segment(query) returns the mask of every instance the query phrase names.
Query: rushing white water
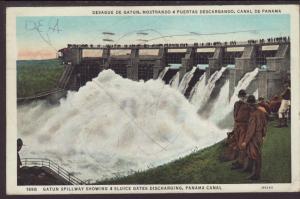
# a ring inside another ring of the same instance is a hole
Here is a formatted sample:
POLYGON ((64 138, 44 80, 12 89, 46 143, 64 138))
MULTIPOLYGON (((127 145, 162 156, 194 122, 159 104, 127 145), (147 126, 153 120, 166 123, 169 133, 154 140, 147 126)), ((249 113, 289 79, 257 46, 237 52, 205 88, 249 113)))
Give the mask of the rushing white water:
POLYGON ((256 77, 259 71, 258 67, 257 69, 256 67, 253 71, 246 73, 243 77, 238 83, 238 85, 234 88, 234 92, 230 100, 230 104, 233 105, 234 105, 234 104, 238 99, 238 92, 242 89, 247 89, 250 84, 256 77))
POLYGON ((178 89, 183 95, 188 87, 188 85, 193 76, 196 69, 196 67, 193 67, 190 71, 185 74, 180 82, 178 89))
POLYGON ((69 92, 66 99, 61 99, 59 106, 48 105, 45 101, 41 101, 18 107, 18 137, 21 137, 26 145, 21 151, 21 157, 33 157, 48 158, 58 163, 84 180, 90 179, 97 180, 117 175, 126 175, 133 171, 147 169, 149 165, 156 166, 189 154, 195 147, 199 149, 212 145, 225 137, 225 133, 208 121, 199 118, 195 108, 180 92, 166 85, 160 80, 150 80, 146 82, 138 82, 123 78, 109 70, 105 70, 96 78, 89 82, 77 92, 69 92))
POLYGON ((217 122, 223 119, 223 115, 218 114, 222 111, 223 108, 228 106, 229 102, 229 80, 226 80, 225 84, 223 85, 217 98, 215 101, 215 102, 212 109, 211 108, 209 120, 215 122, 217 122))
POLYGON ((252 71, 245 74, 242 79, 238 82, 238 84, 234 89, 233 95, 231 96, 230 100, 227 100, 229 95, 229 85, 225 84, 224 84, 216 101, 214 106, 215 106, 214 110, 216 110, 210 114, 210 116, 209 120, 214 122, 217 123, 225 118, 233 109, 234 103, 239 100, 238 99, 238 93, 241 89, 245 89, 246 90, 250 84, 255 78, 259 72, 258 68, 257 68, 252 71))
POLYGON ((180 79, 179 81, 179 73, 178 71, 170 81, 170 86, 173 88, 178 89, 180 79))
POLYGON ((164 76, 169 69, 169 67, 166 67, 162 70, 164 71, 161 71, 158 77, 158 79, 163 79, 164 76))
POLYGON ((201 109, 206 103, 208 101, 211 94, 214 88, 217 81, 221 77, 223 73, 226 69, 226 67, 222 67, 220 70, 215 72, 208 80, 207 84, 204 87, 201 83, 201 82, 197 85, 195 86, 195 90, 192 95, 190 101, 193 104, 199 109, 201 109))
POLYGON ((195 85, 191 91, 191 93, 189 97, 189 101, 191 102, 193 98, 195 101, 196 97, 194 97, 194 95, 198 95, 199 94, 197 93, 205 88, 206 76, 206 71, 199 79, 197 83, 195 85))
POLYGON ((257 89, 253 92, 253 96, 254 95, 257 100, 259 96, 258 95, 258 89, 257 89))

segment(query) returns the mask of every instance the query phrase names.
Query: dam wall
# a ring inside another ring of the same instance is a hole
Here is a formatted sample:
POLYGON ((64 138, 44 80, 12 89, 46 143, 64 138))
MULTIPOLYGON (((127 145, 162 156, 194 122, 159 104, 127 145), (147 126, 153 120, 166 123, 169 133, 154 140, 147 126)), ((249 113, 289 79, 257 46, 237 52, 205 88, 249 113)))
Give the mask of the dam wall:
POLYGON ((160 73, 165 67, 169 67, 175 65, 180 66, 175 70, 179 70, 179 80, 194 67, 204 67, 206 77, 206 81, 217 71, 224 67, 228 67, 228 72, 224 73, 225 77, 229 79, 229 98, 233 95, 235 87, 245 74, 259 67, 259 72, 255 79, 248 88, 250 94, 258 89, 258 96, 262 96, 268 99, 275 95, 278 95, 282 88, 283 82, 289 80, 290 66, 290 43, 289 38, 283 37, 283 38, 271 40, 251 40, 243 42, 224 42, 184 44, 156 44, 150 45, 146 44, 140 45, 98 45, 76 44, 70 44, 65 48, 59 50, 59 57, 65 65, 66 69, 58 84, 60 88, 68 90, 77 90, 88 81, 97 76, 102 70, 111 69, 123 77, 137 81, 142 80, 157 79, 160 73))

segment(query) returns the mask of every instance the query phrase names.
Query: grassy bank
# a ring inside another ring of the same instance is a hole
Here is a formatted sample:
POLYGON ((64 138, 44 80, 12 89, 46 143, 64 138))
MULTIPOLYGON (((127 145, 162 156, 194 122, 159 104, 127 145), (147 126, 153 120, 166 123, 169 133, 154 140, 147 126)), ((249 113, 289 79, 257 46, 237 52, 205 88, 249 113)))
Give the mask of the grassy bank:
POLYGON ((57 82, 60 77, 62 73, 64 68, 60 61, 56 59, 52 59, 48 60, 23 60, 17 61, 17 97, 24 97, 31 96, 37 93, 55 88, 57 86, 57 82))
MULTIPOLYGON (((191 183, 200 184, 217 183, 215 184, 248 183, 253 182, 245 178, 250 174, 237 171, 230 170, 231 162, 219 162, 219 155, 223 149, 223 141, 212 146, 189 155, 184 158, 175 161, 143 172, 139 172, 126 177, 122 177, 99 182, 96 184, 187 184, 191 183)), ((288 183, 291 179, 291 170, 290 172, 291 165, 290 134, 290 128, 274 128, 275 123, 271 122, 269 125, 266 139, 263 148, 263 163, 261 180, 254 182, 257 183, 288 183)))

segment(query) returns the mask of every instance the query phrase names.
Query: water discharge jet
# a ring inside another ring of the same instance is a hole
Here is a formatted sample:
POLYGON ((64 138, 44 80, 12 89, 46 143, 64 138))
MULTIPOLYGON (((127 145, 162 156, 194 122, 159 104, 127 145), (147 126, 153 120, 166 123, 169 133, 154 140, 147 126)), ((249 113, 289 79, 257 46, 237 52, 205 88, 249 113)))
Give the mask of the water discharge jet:
POLYGON ((222 75, 223 73, 226 69, 226 67, 222 67, 219 71, 217 71, 209 78, 208 82, 204 87, 203 83, 201 84, 199 83, 195 88, 193 95, 192 95, 190 100, 192 104, 193 104, 199 109, 203 108, 203 106, 207 103, 214 88, 216 83, 222 75))
POLYGON ((78 177, 84 180, 97 180, 117 176, 127 175, 133 171, 141 170, 160 165, 188 154, 197 147, 199 149, 211 145, 224 138, 226 134, 208 121, 201 119, 197 113, 195 107, 177 90, 167 86, 160 80, 150 80, 146 82, 138 82, 123 78, 108 69, 100 73, 98 77, 89 82, 77 92, 69 92, 66 99, 61 99, 60 104, 55 106, 48 105, 45 101, 41 101, 18 107, 18 136, 22 137, 25 143, 31 143, 28 147, 22 151, 21 157, 46 157, 62 164, 68 169, 78 173, 78 177), (149 106, 154 102, 159 102, 157 106, 149 106))
POLYGON ((196 67, 193 67, 192 70, 191 70, 184 75, 182 80, 180 82, 179 87, 179 91, 184 94, 186 90, 188 87, 189 83, 193 77, 194 73, 196 69, 196 67))
POLYGON ((210 116, 209 120, 218 123, 224 119, 230 114, 233 109, 234 103, 239 100, 238 99, 238 93, 241 89, 245 89, 246 90, 256 77, 257 76, 259 71, 256 67, 253 71, 246 73, 243 77, 238 83, 236 87, 234 88, 234 92, 230 100, 228 100, 229 92, 229 82, 224 85, 221 89, 220 95, 218 97, 216 101, 214 106, 213 111, 210 116))

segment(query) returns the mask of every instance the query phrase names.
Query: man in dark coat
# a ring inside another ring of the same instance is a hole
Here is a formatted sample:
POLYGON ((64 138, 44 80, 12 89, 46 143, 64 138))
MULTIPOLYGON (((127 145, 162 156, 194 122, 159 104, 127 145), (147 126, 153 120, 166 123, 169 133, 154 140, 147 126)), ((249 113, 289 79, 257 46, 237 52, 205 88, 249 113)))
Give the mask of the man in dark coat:
POLYGON ((247 102, 249 105, 251 113, 250 114, 249 122, 247 131, 246 136, 243 143, 241 145, 242 149, 246 149, 246 153, 248 158, 252 163, 253 161, 252 173, 250 177, 247 179, 256 180, 260 179, 261 168, 262 164, 261 147, 262 147, 263 141, 266 135, 267 125, 266 111, 261 107, 256 106, 256 100, 254 96, 250 95, 247 100, 247 102))
POLYGON ((246 155, 245 150, 241 148, 241 145, 245 138, 246 133, 247 131, 248 123, 250 115, 250 111, 249 107, 245 101, 246 101, 246 94, 245 90, 240 90, 238 94, 239 100, 234 105, 234 129, 235 147, 238 152, 238 156, 237 161, 233 163, 231 169, 240 169, 244 167, 246 155))

